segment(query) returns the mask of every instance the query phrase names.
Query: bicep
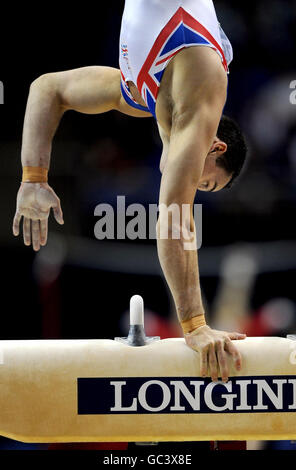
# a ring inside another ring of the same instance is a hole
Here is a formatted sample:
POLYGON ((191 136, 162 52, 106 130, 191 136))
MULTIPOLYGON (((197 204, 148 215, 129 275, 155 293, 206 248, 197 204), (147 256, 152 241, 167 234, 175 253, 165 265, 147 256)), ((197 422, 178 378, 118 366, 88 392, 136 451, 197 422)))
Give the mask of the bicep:
POLYGON ((91 114, 96 114, 101 113, 118 108, 120 97, 120 70, 109 67, 99 66, 90 66, 81 68, 49 74, 59 97, 62 107, 66 110, 74 110, 82 113, 91 114))
POLYGON ((82 113, 91 114, 98 114, 112 110, 116 110, 129 115, 137 117, 150 117, 150 113, 135 109, 127 104, 122 96, 120 82, 120 70, 111 67, 99 66, 91 66, 50 74, 55 84, 57 92, 64 110, 74 110, 82 113))

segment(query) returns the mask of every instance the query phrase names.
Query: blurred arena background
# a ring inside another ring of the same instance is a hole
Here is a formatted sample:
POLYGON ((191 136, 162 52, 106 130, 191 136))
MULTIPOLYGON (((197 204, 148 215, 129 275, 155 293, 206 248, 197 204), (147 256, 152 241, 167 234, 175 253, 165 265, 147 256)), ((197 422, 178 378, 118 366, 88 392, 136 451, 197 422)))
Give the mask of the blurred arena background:
MULTIPOLYGON (((90 3, 86 2, 66 13, 47 5, 34 13, 29 10, 17 21, 9 11, 5 32, 1 32, 2 49, 0 79, 4 85, 4 104, 0 106, 0 148, 1 160, 0 189, 1 297, 2 305, 0 339, 79 338, 111 338, 127 334, 127 313, 130 296, 136 293, 144 297, 146 312, 146 334, 164 337, 181 335, 169 293, 158 263, 155 240, 124 240, 98 241, 94 235, 94 207, 102 202, 116 206, 116 195, 126 195, 126 203, 157 204, 160 180, 159 163, 161 148, 157 128, 153 119, 136 119, 113 112, 103 115, 91 116, 70 112, 66 113, 54 140, 49 182, 61 199, 65 225, 60 228, 51 217, 48 245, 37 254, 23 244, 22 237, 14 238, 11 229, 16 197, 21 177, 20 151, 23 120, 30 83, 43 73, 94 65, 118 66, 119 35, 123 1, 110 0, 100 4, 98 10, 90 3)), ((234 60, 230 68, 228 98, 225 113, 237 119, 246 134, 250 150, 248 165, 233 189, 214 194, 197 193, 196 203, 203 203, 203 243, 199 252, 201 282, 209 323, 221 329, 233 328, 253 336, 284 335, 296 332, 296 298, 295 287, 296 265, 295 213, 296 207, 296 105, 290 102, 290 83, 296 79, 296 0, 279 0, 244 2, 216 0, 215 4, 218 17, 234 48, 234 60)), ((261 449, 296 448, 295 444, 287 442, 269 442, 261 444, 261 449)), ((0 448, 34 448, 4 439, 0 439, 0 448)))

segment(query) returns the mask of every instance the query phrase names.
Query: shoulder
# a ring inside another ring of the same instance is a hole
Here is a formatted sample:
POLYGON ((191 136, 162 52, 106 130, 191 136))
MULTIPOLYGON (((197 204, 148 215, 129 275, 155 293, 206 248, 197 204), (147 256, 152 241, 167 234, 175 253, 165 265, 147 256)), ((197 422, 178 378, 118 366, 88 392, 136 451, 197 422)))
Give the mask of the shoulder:
POLYGON ((227 84, 227 75, 221 62, 220 56, 212 49, 208 47, 191 47, 185 49, 178 53, 172 62, 171 79, 171 94, 172 100, 175 110, 181 109, 208 102, 218 99, 226 100, 227 84))

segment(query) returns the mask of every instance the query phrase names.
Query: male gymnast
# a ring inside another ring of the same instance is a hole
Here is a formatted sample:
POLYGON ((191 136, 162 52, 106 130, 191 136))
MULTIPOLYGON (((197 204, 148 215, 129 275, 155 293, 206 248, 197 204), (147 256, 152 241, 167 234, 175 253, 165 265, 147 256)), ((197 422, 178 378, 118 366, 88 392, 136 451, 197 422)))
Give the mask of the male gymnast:
MULTIPOLYGON (((222 114, 226 99, 228 66, 232 59, 232 48, 217 19, 212 0, 126 0, 122 21, 120 39, 120 69, 100 66, 93 66, 41 75, 31 85, 25 114, 21 158, 23 169, 23 178, 17 197, 17 206, 13 224, 13 234, 18 236, 20 221, 23 216, 23 234, 25 246, 32 244, 35 251, 46 244, 50 209, 59 225, 64 223, 60 200, 47 182, 53 136, 63 115, 68 109, 83 113, 94 114, 115 110, 136 117, 155 117, 163 145, 160 167, 162 175, 159 200, 159 207, 188 204, 193 208, 196 191, 218 191, 230 185, 240 172, 245 159, 246 149, 244 139, 236 123, 222 114)), ((157 246, 160 263, 173 296, 179 321, 182 326, 187 345, 200 353, 200 371, 204 378, 208 372, 214 382, 220 377, 227 382, 229 374, 227 354, 231 354, 237 371, 241 368, 241 356, 232 340, 245 339, 244 334, 214 330, 206 324, 201 295, 197 250, 184 250, 184 241, 195 241, 193 210, 176 226, 172 216, 167 217, 167 212, 160 210, 157 226, 157 246), (159 231, 165 227, 168 231, 168 238, 162 238, 159 231), (173 236, 178 228, 181 235, 178 239, 173 236)))

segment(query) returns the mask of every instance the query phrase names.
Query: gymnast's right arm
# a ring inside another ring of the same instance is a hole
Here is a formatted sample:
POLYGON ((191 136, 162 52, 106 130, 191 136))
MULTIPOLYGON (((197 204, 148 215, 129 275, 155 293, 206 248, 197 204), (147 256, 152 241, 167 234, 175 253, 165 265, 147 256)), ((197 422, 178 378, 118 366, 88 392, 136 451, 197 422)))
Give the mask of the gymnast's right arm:
POLYGON ((45 74, 36 79, 31 85, 25 115, 22 142, 21 158, 23 169, 23 179, 17 197, 17 205, 13 223, 13 232, 16 237, 19 233, 20 220, 23 216, 23 235, 25 245, 33 245, 33 249, 37 251, 47 242, 48 220, 51 208, 57 222, 63 224, 63 216, 60 201, 53 189, 47 184, 47 174, 50 164, 52 141, 57 128, 65 111, 72 110, 88 114, 97 114, 106 112, 110 110, 117 110, 136 117, 150 117, 150 113, 130 107, 123 99, 120 88, 120 71, 114 68, 99 66, 92 66, 67 71, 45 74))

